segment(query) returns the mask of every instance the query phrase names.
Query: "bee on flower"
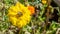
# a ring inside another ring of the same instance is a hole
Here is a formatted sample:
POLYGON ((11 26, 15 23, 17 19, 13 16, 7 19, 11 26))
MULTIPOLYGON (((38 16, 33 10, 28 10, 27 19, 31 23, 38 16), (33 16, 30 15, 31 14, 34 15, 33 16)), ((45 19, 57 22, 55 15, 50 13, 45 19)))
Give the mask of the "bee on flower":
POLYGON ((19 2, 15 3, 17 4, 11 6, 8 11, 8 16, 11 23, 15 26, 16 26, 20 28, 26 25, 30 22, 31 18, 31 13, 29 9, 28 11, 28 8, 24 6, 24 5, 19 2))

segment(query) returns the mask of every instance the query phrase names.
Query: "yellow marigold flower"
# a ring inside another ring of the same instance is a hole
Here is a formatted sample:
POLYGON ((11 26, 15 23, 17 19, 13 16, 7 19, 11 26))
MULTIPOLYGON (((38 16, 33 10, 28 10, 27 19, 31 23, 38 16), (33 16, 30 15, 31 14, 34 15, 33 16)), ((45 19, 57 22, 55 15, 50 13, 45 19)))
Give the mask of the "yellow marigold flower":
POLYGON ((47 3, 47 0, 42 0, 42 3, 45 4, 47 3))
POLYGON ((8 14, 10 22, 14 25, 20 28, 24 26, 29 23, 29 22, 31 18, 30 14, 31 16, 31 14, 27 7, 26 7, 22 4, 19 2, 17 2, 16 5, 11 6, 8 11, 9 13, 8 14))

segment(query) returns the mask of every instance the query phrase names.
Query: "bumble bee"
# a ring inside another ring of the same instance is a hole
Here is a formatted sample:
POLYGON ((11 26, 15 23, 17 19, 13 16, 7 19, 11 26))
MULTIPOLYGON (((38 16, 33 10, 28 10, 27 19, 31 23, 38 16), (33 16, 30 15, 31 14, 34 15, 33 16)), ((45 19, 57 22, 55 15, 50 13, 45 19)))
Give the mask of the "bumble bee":
POLYGON ((22 12, 18 12, 17 15, 17 17, 21 17, 23 15, 22 12))

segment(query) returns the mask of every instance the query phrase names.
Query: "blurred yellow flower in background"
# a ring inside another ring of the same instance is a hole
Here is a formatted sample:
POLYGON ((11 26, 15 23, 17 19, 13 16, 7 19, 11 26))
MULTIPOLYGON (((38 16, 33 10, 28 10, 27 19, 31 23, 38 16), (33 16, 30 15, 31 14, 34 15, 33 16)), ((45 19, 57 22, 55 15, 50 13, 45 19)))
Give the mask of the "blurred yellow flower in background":
POLYGON ((47 0, 42 0, 42 3, 45 4, 47 3, 47 0))
POLYGON ((8 11, 9 13, 8 14, 10 22, 15 26, 19 27, 20 28, 24 26, 29 23, 29 22, 31 18, 30 14, 31 16, 31 14, 27 7, 26 7, 22 4, 19 2, 17 2, 16 5, 12 5, 9 9, 8 11))

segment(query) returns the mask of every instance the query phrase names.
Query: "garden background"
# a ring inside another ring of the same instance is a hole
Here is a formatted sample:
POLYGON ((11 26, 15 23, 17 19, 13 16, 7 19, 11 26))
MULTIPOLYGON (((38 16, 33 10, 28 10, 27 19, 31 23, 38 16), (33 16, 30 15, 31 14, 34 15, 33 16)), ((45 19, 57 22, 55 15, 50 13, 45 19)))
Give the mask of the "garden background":
POLYGON ((60 1, 58 0, 0 0, 0 34, 60 34, 60 3, 59 5, 60 1))

